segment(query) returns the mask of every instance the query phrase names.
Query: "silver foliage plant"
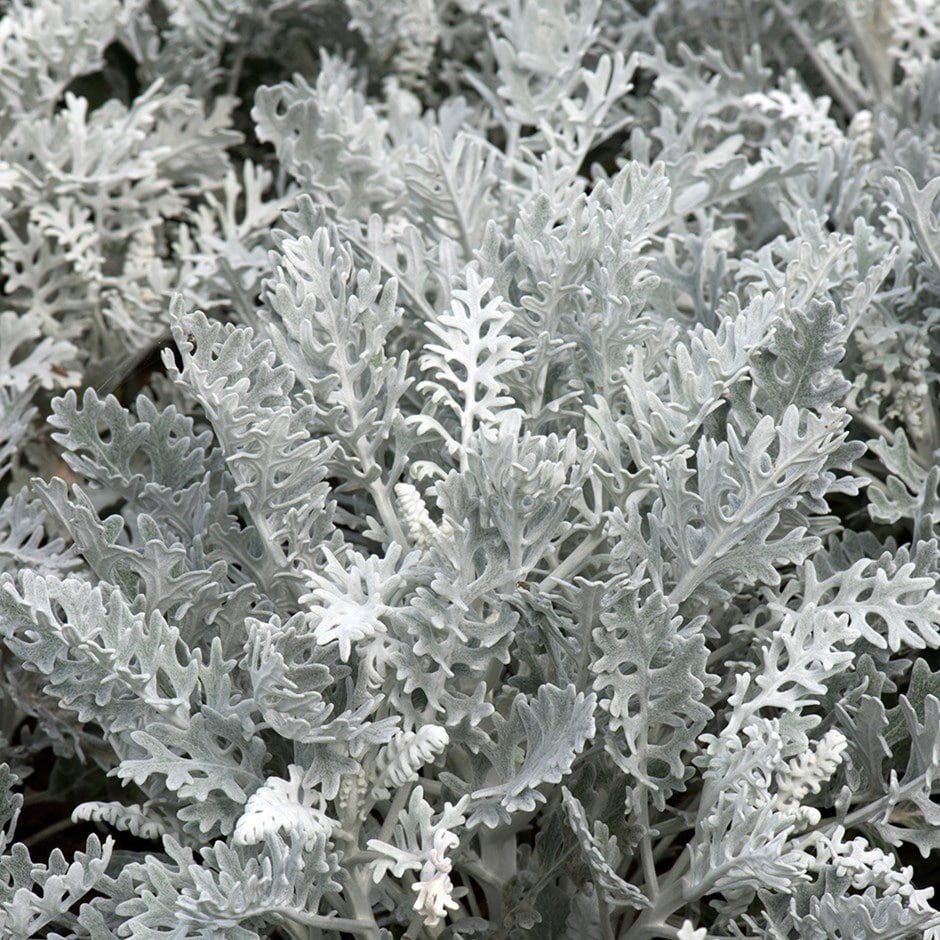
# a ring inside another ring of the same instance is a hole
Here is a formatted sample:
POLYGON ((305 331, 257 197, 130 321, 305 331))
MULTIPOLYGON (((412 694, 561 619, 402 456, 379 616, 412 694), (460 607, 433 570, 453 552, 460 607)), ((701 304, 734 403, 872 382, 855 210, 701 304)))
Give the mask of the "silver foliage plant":
POLYGON ((0 5, 0 622, 3 667, 0 790, 0 933, 5 938, 543 938, 709 940, 940 938, 930 854, 940 847, 940 430, 937 407, 940 270, 940 7, 908 0, 854 3, 506 0, 280 0, 262 5, 239 0, 8 0, 0 5), (75 795, 57 831, 95 833, 41 858, 15 831, 45 813, 31 764, 47 753, 97 780, 95 792, 75 795), (124 365, 148 348, 163 348, 162 366, 132 386, 124 365))

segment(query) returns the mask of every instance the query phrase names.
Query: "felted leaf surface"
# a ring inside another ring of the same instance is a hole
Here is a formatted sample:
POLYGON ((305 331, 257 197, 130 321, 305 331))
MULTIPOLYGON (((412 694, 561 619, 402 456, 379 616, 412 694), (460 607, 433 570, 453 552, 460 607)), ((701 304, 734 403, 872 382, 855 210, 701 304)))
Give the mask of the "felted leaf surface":
POLYGON ((937 579, 926 575, 918 576, 916 563, 884 553, 878 560, 861 559, 848 568, 819 581, 813 563, 806 562, 802 603, 814 603, 818 608, 848 615, 848 626, 877 648, 897 652, 903 647, 915 649, 934 648, 940 645, 940 594, 936 592, 937 579))
POLYGON ((189 715, 190 699, 198 683, 199 659, 185 655, 179 632, 156 611, 149 616, 132 612, 118 589, 107 593, 79 579, 44 578, 25 571, 22 576, 22 594, 9 582, 0 591, 0 626, 10 649, 14 650, 24 665, 48 677, 47 689, 83 722, 105 722, 115 734, 163 716, 185 723, 189 715))
POLYGON ((596 697, 575 691, 573 684, 564 689, 544 684, 532 699, 520 694, 513 701, 508 718, 493 715, 494 737, 482 749, 498 781, 472 790, 468 807, 468 827, 472 828, 481 823, 491 828, 510 821, 512 812, 531 810, 546 799, 537 787, 544 783, 557 783, 568 773, 577 755, 594 734, 595 726, 593 714, 596 697))
POLYGON ((595 690, 599 693, 601 706, 609 713, 611 733, 605 744, 620 767, 652 789, 655 804, 662 809, 670 793, 683 789, 688 770, 682 754, 696 749, 696 739, 713 712, 702 700, 704 691, 713 682, 705 668, 708 653, 703 635, 690 626, 684 628, 676 606, 668 604, 658 591, 641 600, 637 591, 628 591, 613 599, 600 617, 603 626, 593 630, 593 639, 601 654, 592 664, 595 690))

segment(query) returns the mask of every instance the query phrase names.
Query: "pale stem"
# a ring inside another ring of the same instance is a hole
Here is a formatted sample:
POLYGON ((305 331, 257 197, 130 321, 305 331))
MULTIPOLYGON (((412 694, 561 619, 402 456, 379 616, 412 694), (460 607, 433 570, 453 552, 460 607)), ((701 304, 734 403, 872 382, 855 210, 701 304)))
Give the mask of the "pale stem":
POLYGON ((379 940, 380 934, 379 928, 370 913, 370 921, 333 916, 306 913, 293 908, 275 907, 260 908, 254 912, 247 912, 243 915, 243 919, 247 919, 252 916, 263 916, 273 914, 277 914, 289 922, 299 923, 309 927, 314 927, 334 931, 342 931, 364 937, 370 940, 379 940))
POLYGON ((564 559, 554 572, 544 578, 539 585, 540 590, 546 590, 554 583, 566 584, 569 577, 579 572, 584 563, 593 553, 603 540, 603 536, 600 532, 586 537, 575 550, 564 559))
POLYGON ((397 823, 412 789, 412 785, 408 783, 403 785, 396 790, 390 805, 378 837, 379 841, 385 842, 389 842, 395 825, 397 823))

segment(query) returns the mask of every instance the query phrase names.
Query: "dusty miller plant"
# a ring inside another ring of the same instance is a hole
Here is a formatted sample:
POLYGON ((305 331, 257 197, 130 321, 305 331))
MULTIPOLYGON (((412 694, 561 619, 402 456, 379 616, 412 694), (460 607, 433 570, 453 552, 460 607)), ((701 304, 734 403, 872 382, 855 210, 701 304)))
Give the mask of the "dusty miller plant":
POLYGON ((940 937, 931 853, 940 846, 940 482, 936 329, 940 283, 940 13, 922 2, 618 2, 546 0, 273 0, 80 0, 69 15, 57 0, 0 3, 0 623, 3 665, 0 793, 0 933, 7 938, 582 938, 586 940, 940 937), (53 798, 70 801, 51 855, 17 837, 53 798), (96 782, 92 794, 35 775, 50 756, 96 782), (148 349, 163 353, 146 371, 133 366, 148 349))

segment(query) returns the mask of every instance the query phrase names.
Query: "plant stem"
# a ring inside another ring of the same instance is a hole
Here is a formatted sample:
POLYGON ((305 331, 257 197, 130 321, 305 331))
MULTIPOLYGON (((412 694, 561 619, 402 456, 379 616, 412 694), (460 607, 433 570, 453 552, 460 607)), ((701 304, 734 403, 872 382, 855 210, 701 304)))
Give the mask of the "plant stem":
POLYGON ((21 841, 29 848, 36 846, 52 836, 60 832, 71 828, 75 825, 70 817, 66 817, 34 833, 21 841))
POLYGON ((396 790, 390 805, 378 837, 379 841, 388 842, 391 836, 393 829, 401 814, 412 788, 411 784, 405 784, 396 790))
POLYGON ((844 83, 840 81, 828 65, 819 54, 811 37, 791 12, 784 5, 781 0, 772 0, 772 4, 802 47, 807 56, 823 79, 832 95, 849 119, 859 110, 859 105, 844 88, 844 83))
POLYGON ((603 540, 603 533, 595 529, 595 533, 585 538, 572 553, 567 556, 556 569, 539 583, 539 590, 546 590, 554 583, 567 584, 568 578, 578 573, 583 564, 593 553, 603 540))
POLYGON ((597 901, 602 940, 615 940, 613 932, 611 913, 601 890, 595 879, 595 894, 597 901))
MULTIPOLYGON (((314 927, 334 931, 342 931, 375 940, 380 937, 379 929, 374 919, 370 917, 370 921, 328 915, 310 914, 293 908, 276 907, 260 909, 254 913, 255 917, 276 914, 282 917, 289 922, 300 923, 310 927, 314 927)), ((246 914, 244 919, 252 915, 246 914)))
POLYGON ((649 908, 643 911, 634 923, 629 933, 630 940, 641 940, 648 937, 663 936, 663 931, 667 931, 664 936, 674 936, 672 929, 664 921, 682 906, 683 902, 681 876, 673 884, 661 891, 655 903, 649 908))
POLYGON ((636 791, 639 791, 640 804, 638 808, 639 823, 643 828, 644 833, 641 840, 640 847, 641 862, 647 887, 647 895, 654 904, 659 895, 660 889, 652 849, 652 841, 650 833, 650 827, 648 797, 646 786, 639 786, 636 791))

